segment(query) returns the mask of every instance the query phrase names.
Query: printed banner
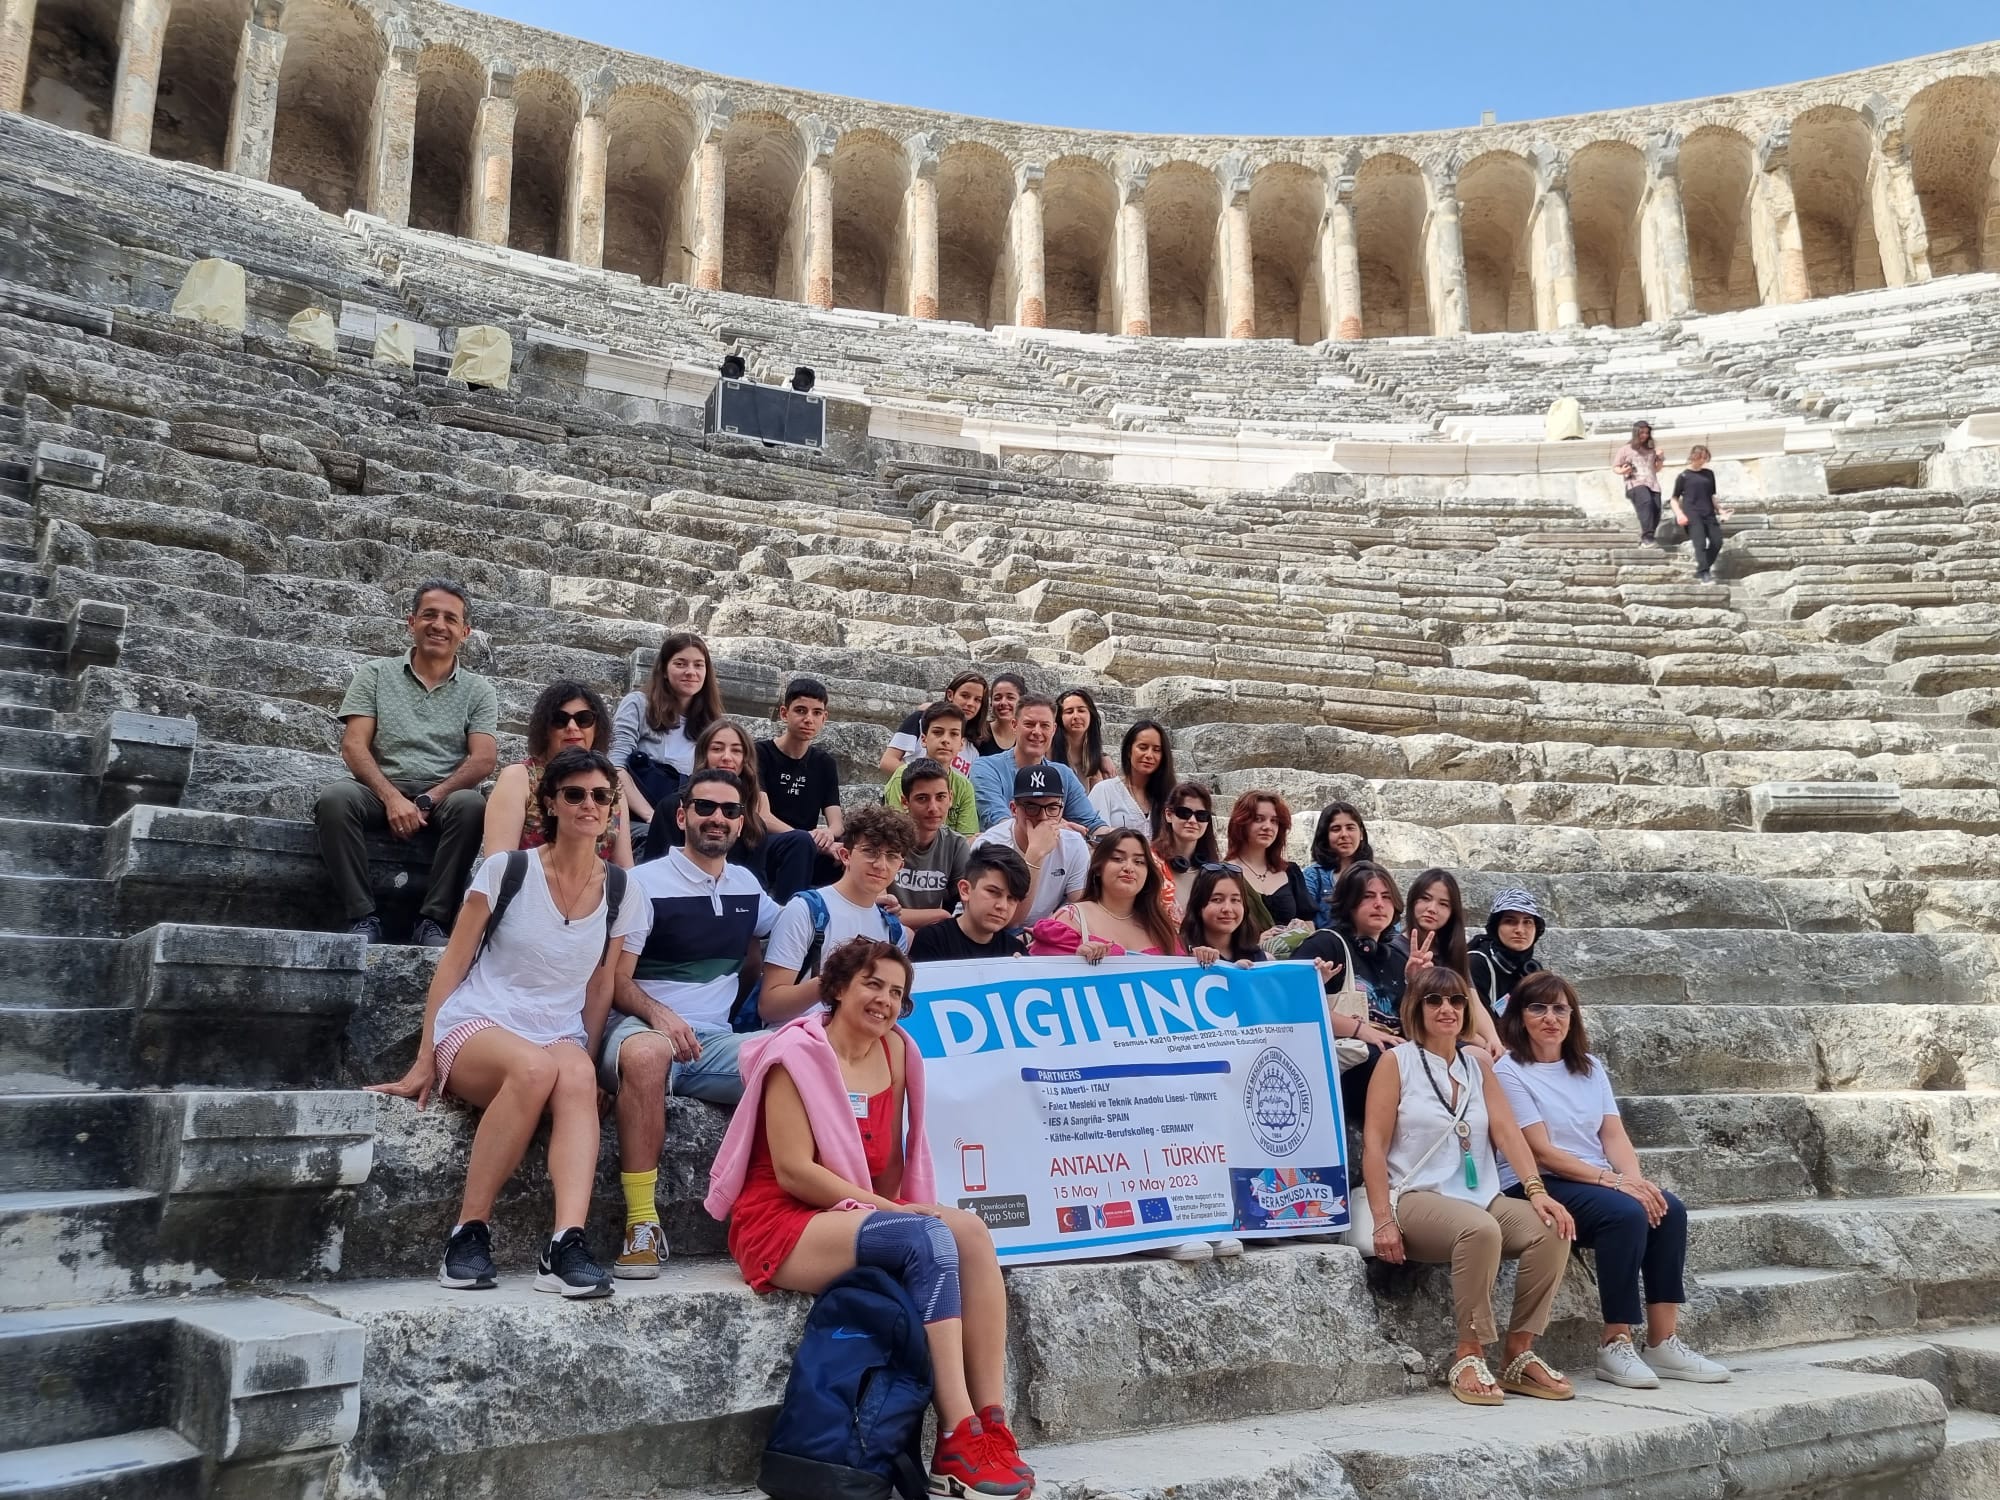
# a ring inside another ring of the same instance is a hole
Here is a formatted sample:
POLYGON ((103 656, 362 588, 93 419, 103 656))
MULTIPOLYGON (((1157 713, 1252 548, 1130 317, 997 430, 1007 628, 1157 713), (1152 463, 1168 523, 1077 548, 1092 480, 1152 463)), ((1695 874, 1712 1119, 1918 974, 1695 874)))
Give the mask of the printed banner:
POLYGON ((1185 960, 1127 956, 1092 966, 1071 958, 918 964, 912 1017, 902 1023, 926 1060, 927 1122, 941 1200, 978 1213, 992 1230, 1003 1265, 1120 1255, 1185 1240, 1334 1232, 1346 1228, 1348 1171, 1334 1052, 1320 983, 1310 964, 1285 962, 1203 968, 1185 960))

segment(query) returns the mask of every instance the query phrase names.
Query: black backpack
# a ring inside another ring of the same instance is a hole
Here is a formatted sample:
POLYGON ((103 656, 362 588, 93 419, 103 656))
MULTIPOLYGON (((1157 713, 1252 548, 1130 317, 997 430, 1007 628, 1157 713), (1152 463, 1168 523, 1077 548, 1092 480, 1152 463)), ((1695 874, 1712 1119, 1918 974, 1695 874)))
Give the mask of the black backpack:
MULTIPOLYGON (((474 964, 483 955, 503 917, 523 886, 531 852, 517 849, 508 852, 500 886, 474 956, 474 964)), ((619 912, 627 887, 627 872, 621 867, 605 861, 605 898, 606 904, 605 941, 599 965, 608 957, 619 912)))
POLYGON ((933 1388, 929 1347, 921 1317, 903 1285, 879 1267, 858 1267, 832 1283, 814 1301, 759 1470, 758 1487, 775 1500, 888 1500, 896 1493, 908 1500, 923 1500, 929 1489, 921 1452, 922 1431, 933 1388))

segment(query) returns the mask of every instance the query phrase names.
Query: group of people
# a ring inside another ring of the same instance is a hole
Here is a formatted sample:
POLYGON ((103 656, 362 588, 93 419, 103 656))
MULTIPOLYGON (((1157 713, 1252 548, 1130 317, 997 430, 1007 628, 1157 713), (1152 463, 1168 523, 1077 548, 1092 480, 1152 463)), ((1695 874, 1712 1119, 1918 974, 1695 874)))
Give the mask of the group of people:
MULTIPOLYGON (((1684 530, 1694 557, 1697 584, 1716 584, 1713 569, 1723 545, 1722 523, 1733 516, 1717 502, 1717 479, 1709 465, 1713 454, 1704 445, 1691 446, 1687 465, 1674 481, 1671 497, 1673 518, 1684 530)), ((1637 519, 1641 544, 1655 544, 1662 515, 1662 473, 1667 460, 1655 441, 1650 423, 1642 420, 1633 424, 1630 440, 1614 453, 1613 466, 1637 519)))
MULTIPOLYGON (((645 684, 611 710, 589 683, 551 683, 529 711, 524 759, 497 772, 495 689, 457 661, 472 618, 463 586, 432 578, 415 590, 408 653, 364 664, 343 700, 345 778, 322 791, 316 813, 322 853, 351 930, 381 940, 367 835, 431 847, 431 872, 410 939, 440 949, 415 1058, 403 1078, 377 1087, 424 1103, 447 1094, 482 1112, 438 1280, 460 1290, 495 1286, 490 1214, 545 1115, 556 1210, 534 1286, 570 1298, 606 1297, 617 1279, 657 1277, 668 1251, 656 1195, 670 1093, 736 1107, 707 1198, 750 1285, 816 1292, 857 1264, 890 1269, 924 1311, 937 1367, 936 1493, 1020 1495, 1033 1486, 1000 1406, 1007 1314, 991 1237, 978 1217, 936 1205, 923 1117, 923 1067, 896 1023, 910 1012, 915 962, 1022 955, 1180 955, 1205 965, 1310 962, 1325 988, 1349 1121, 1364 1131, 1363 1175, 1381 1257, 1450 1262, 1462 1354, 1448 1384, 1462 1401, 1571 1394, 1568 1382, 1532 1352, 1573 1239, 1596 1245, 1607 1329, 1597 1373, 1625 1385, 1728 1377, 1675 1337, 1686 1213, 1639 1170, 1600 1060, 1588 1054, 1576 992, 1535 957, 1546 923, 1529 891, 1503 890, 1473 933, 1453 874, 1426 869, 1403 891, 1374 854, 1361 810, 1337 801, 1318 811, 1304 867, 1287 857, 1293 812, 1275 790, 1239 793, 1219 834, 1211 788, 1177 773, 1168 726, 1141 719, 1108 754, 1099 706, 1085 689, 1041 696, 1016 674, 962 674, 900 727, 883 754, 881 795, 843 801, 837 763, 816 743, 831 709, 826 685, 803 676, 786 684, 771 737, 755 741, 725 714, 713 661, 698 635, 669 635, 645 684), (583 1231, 599 1153, 599 1090, 614 1098, 626 1233, 607 1267, 583 1231), (1500 1376, 1485 1365, 1493 1275, 1503 1253, 1524 1265, 1500 1376)), ((1168 1251, 1178 1260, 1243 1252, 1228 1238, 1168 1251)))

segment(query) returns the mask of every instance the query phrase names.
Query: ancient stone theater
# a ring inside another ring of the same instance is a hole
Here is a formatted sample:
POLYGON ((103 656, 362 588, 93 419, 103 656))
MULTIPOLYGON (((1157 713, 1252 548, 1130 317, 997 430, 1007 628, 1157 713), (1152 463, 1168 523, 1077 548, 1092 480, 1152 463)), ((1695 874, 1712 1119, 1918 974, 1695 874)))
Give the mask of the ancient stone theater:
MULTIPOLYGON (((1637 1389, 1598 1380, 1601 1254, 1574 1252, 1537 1348, 1575 1382, 1574 1401, 1453 1402, 1451 1274, 1315 1236, 1191 1262, 1143 1255, 1007 1268, 1006 1411, 1050 1500, 1971 1499, 2000 1496, 2000 42, 1724 98, 1413 135, 1222 140, 1002 123, 725 79, 422 0, 0 0, 0 1494, 56 1500, 580 1500, 747 1495, 806 1320, 805 1296, 751 1291, 702 1203, 729 1112, 673 1096, 656 1185, 665 1267, 593 1301, 531 1291, 554 1205, 545 1131, 498 1195, 490 1292, 438 1285, 480 1113, 365 1091, 413 1065, 439 950, 404 940, 447 862, 377 831, 362 863, 388 942, 349 929, 314 808, 343 766, 343 706, 363 664, 412 651, 412 590, 442 576, 471 596, 459 667, 493 686, 484 771, 517 767, 544 687, 571 678, 611 703, 647 687, 668 639, 699 632, 724 714, 760 741, 791 676, 819 679, 846 813, 880 802, 890 736, 963 673, 1047 696, 1088 689, 1113 763, 1130 725, 1154 722, 1222 825, 1244 792, 1290 808, 1289 858, 1312 872, 1319 810, 1347 803, 1395 881, 1453 871, 1472 934, 1503 889, 1541 910, 1537 960, 1573 984, 1643 1176, 1686 1203, 1684 1337, 1733 1378, 1637 1389), (1700 446, 1727 518, 1699 564, 1669 514, 1645 541, 1617 457, 1643 419, 1670 492, 1700 446), (768 396, 807 366, 823 438, 728 430, 709 405, 728 356, 768 396)), ((586 1238, 607 1266, 625 1228, 616 1119, 607 1102, 586 1238)))

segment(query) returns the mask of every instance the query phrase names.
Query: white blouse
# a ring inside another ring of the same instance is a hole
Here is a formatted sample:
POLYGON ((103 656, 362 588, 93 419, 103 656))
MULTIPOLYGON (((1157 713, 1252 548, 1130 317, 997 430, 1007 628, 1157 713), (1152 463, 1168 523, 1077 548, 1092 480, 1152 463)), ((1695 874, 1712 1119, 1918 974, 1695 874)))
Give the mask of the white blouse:
POLYGON ((1121 777, 1114 777, 1101 782, 1089 791, 1089 799, 1107 824, 1117 828, 1136 830, 1150 838, 1152 834, 1151 822, 1121 777))
POLYGON ((1430 1191, 1484 1208, 1500 1191, 1499 1175, 1489 1131, 1483 1077, 1472 1049, 1461 1049, 1449 1065, 1416 1044, 1404 1042, 1389 1051, 1399 1070, 1401 1091, 1396 1124, 1387 1155, 1390 1185, 1399 1192, 1430 1191), (1477 1187, 1467 1186, 1463 1152, 1456 1136, 1431 1149, 1451 1127, 1455 1116, 1438 1097, 1458 1103, 1451 1086, 1453 1082, 1471 1094, 1469 1107, 1462 1112, 1470 1131, 1469 1146, 1476 1171, 1477 1187))

